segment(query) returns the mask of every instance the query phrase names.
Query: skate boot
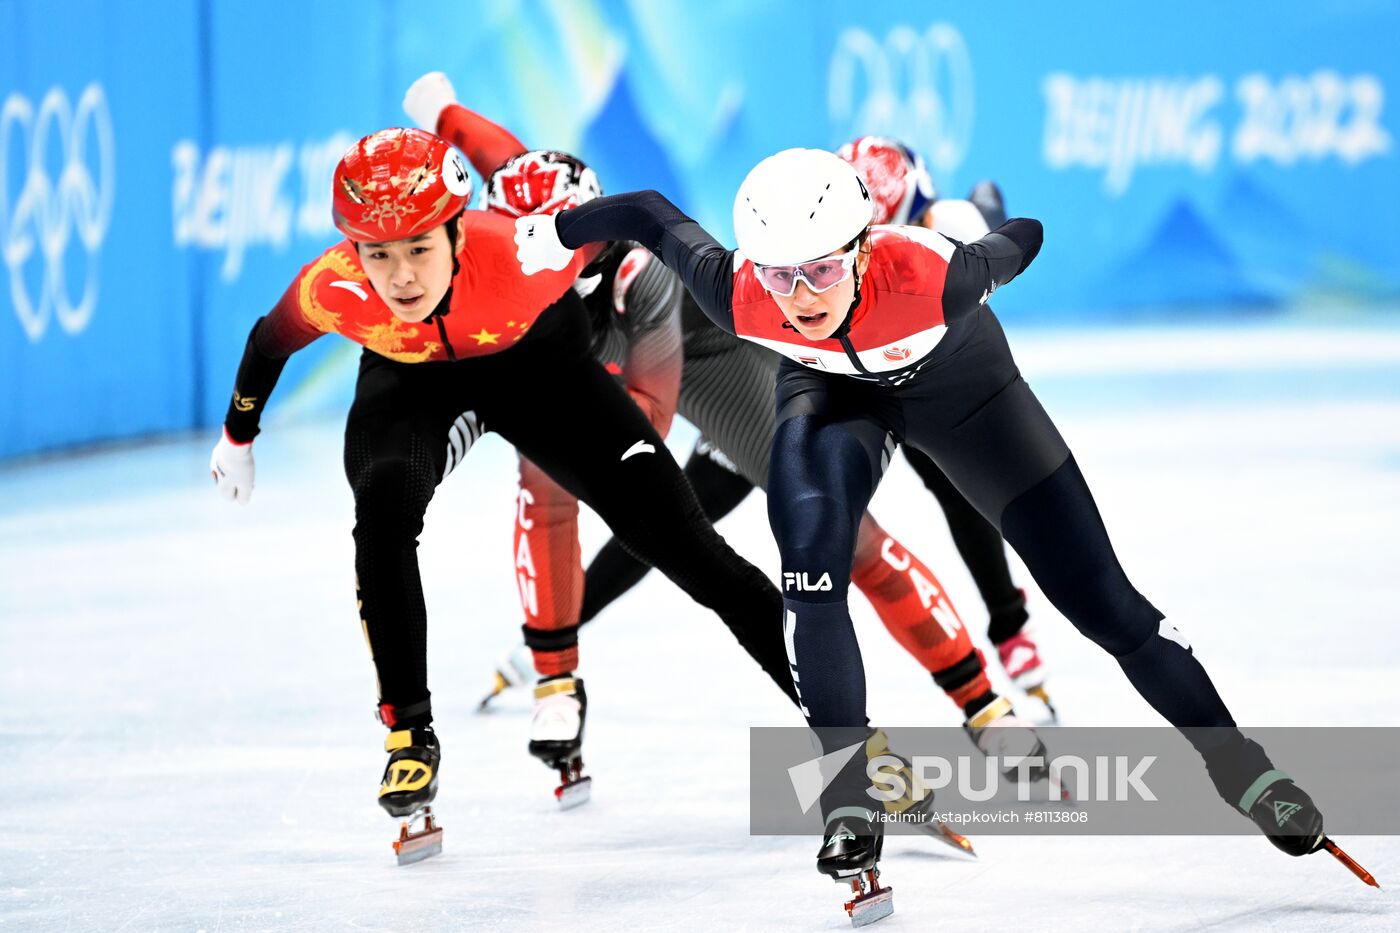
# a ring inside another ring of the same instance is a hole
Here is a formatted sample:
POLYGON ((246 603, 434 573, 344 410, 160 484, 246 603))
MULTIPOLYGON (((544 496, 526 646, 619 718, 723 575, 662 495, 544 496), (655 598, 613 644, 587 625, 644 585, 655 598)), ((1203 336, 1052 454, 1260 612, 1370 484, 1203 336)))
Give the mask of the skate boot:
POLYGON ((866 926, 893 913, 893 888, 880 886, 878 863, 883 841, 882 825, 876 821, 876 815, 863 807, 842 807, 833 811, 826 819, 823 844, 817 856, 817 871, 829 876, 839 884, 848 884, 854 897, 844 905, 853 927, 866 926))
POLYGON ((1058 716, 1045 688, 1046 670, 1035 643, 1022 629, 1014 635, 996 644, 998 656, 1008 676, 1015 686, 1044 704, 1050 715, 1050 723, 1056 723, 1058 716))
POLYGON ((419 861, 441 852, 442 829, 435 824, 430 806, 437 792, 440 751, 437 739, 430 726, 391 730, 385 742, 385 749, 390 755, 379 790, 379 803, 391 816, 402 819, 399 839, 394 842, 394 849, 400 865, 419 861))
MULTIPOLYGON (((965 722, 963 728, 979 750, 989 757, 995 757, 1002 765, 1001 772, 1008 777, 1018 777, 1023 772, 1029 781, 1050 780, 1052 775, 1048 767, 1049 756, 1043 742, 1030 724, 1016 715, 1011 701, 1005 697, 998 697, 965 722), (1017 766, 1023 757, 1040 758, 1042 763, 1022 769, 1017 766)), ((1060 787, 1061 799, 1068 799, 1068 792, 1060 787)))
POLYGON ((1361 880, 1369 885, 1379 887, 1373 876, 1351 858, 1325 834, 1322 815, 1309 796, 1285 774, 1275 768, 1257 743, 1239 737, 1220 748, 1204 753, 1208 772, 1219 793, 1255 823, 1271 843, 1282 852, 1295 857, 1326 850, 1361 880))
POLYGON ((972 844, 968 838, 952 829, 947 823, 935 817, 934 791, 921 783, 914 774, 911 763, 898 753, 889 748, 887 735, 880 729, 875 729, 866 742, 867 761, 882 755, 890 756, 898 762, 898 766, 883 766, 878 769, 880 773, 889 776, 891 786, 903 786, 906 790, 900 798, 883 802, 886 813, 897 815, 902 822, 911 822, 934 838, 973 858, 977 856, 972 844))
POLYGON ((581 749, 587 704, 583 681, 570 675, 544 680, 535 687, 536 704, 531 726, 530 753, 558 772, 561 784, 554 791, 560 809, 570 809, 588 801, 591 790, 591 778, 582 775, 581 749))
POLYGON ((532 652, 522 641, 509 651, 501 655, 496 662, 492 687, 489 693, 479 703, 477 712, 485 712, 494 699, 509 689, 533 685, 537 679, 532 652))
POLYGON ((1309 796, 1279 772, 1279 779, 1267 786, 1246 813, 1264 833, 1267 839, 1281 851, 1292 856, 1311 854, 1321 849, 1325 838, 1323 830, 1323 818, 1309 796))

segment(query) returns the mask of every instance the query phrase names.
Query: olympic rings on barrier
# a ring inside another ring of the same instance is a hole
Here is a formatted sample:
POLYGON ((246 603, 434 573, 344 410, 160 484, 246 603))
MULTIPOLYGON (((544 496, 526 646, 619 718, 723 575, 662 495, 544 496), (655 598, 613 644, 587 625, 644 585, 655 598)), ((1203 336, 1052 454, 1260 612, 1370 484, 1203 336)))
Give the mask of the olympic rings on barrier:
POLYGON ((839 36, 828 71, 828 110, 833 123, 849 138, 868 134, 892 136, 914 147, 935 172, 935 181, 942 185, 938 175, 956 170, 966 157, 971 141, 975 111, 974 75, 970 54, 959 31, 947 23, 935 23, 921 34, 906 25, 896 26, 881 41, 860 28, 845 29, 839 36))
POLYGON ((94 81, 83 90, 74 108, 62 88, 51 87, 35 110, 31 101, 21 93, 11 93, 0 108, 0 255, 9 274, 9 291, 18 319, 31 343, 42 338, 52 315, 69 335, 83 331, 98 304, 100 251, 111 222, 115 192, 115 147, 112 121, 103 87, 94 81), (87 256, 81 296, 75 303, 70 293, 66 262, 74 232, 87 256), (18 151, 25 155, 23 182, 12 198, 10 157, 18 151), (42 262, 37 299, 31 294, 24 270, 36 256, 42 262), (49 145, 55 141, 60 148, 61 166, 56 179, 50 176, 49 145), (13 146, 17 133, 23 146, 13 146))

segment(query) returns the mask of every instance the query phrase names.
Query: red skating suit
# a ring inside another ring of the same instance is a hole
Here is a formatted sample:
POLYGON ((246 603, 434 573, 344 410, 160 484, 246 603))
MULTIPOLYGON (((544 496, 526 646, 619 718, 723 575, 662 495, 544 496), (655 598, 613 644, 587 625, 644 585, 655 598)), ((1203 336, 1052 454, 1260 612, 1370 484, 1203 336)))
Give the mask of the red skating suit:
POLYGON ((581 253, 564 269, 525 276, 516 257, 513 220, 479 211, 468 211, 457 257, 460 267, 453 279, 449 313, 417 324, 400 321, 372 289, 353 243, 347 240, 327 249, 320 257, 303 268, 263 323, 267 332, 259 334, 259 347, 268 355, 285 357, 325 333, 338 333, 387 358, 410 363, 460 359, 497 353, 510 347, 523 336, 541 313, 567 290, 585 263, 581 253))
POLYGON ((871 233, 873 251, 870 264, 860 282, 861 302, 851 315, 846 335, 812 342, 794 330, 755 276, 752 263, 736 252, 732 304, 735 333, 804 365, 833 373, 875 379, 874 373, 897 382, 912 375, 947 332, 942 300, 948 265, 956 246, 942 235, 919 227, 901 226, 875 226, 871 233))

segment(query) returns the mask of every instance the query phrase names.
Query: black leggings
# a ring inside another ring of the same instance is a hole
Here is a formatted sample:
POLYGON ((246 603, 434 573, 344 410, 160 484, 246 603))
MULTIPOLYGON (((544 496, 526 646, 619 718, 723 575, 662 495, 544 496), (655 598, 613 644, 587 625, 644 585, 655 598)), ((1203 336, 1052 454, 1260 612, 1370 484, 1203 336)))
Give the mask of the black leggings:
MULTIPOLYGON (((605 608, 642 580, 651 569, 650 565, 634 559, 613 536, 603 545, 588 566, 579 620, 580 625, 592 620, 605 608)), ((746 478, 716 461, 710 453, 707 442, 701 438, 685 464, 683 472, 708 522, 715 524, 740 504, 755 487, 746 478)))
MULTIPOLYGON (((702 431, 704 444, 716 446, 738 471, 729 471, 698 452, 690 457, 684 470, 710 520, 715 523, 739 503, 750 488, 766 485, 775 426, 773 398, 779 358, 771 350, 722 333, 703 320, 686 323, 707 333, 689 335, 678 412, 702 431), (696 342, 704 346, 691 352, 696 342)), ((1017 635, 1027 618, 1022 593, 1012 582, 1001 534, 966 501, 928 456, 906 446, 909 463, 940 503, 956 547, 968 568, 989 613, 988 635, 995 644, 1017 635)), ((644 577, 647 568, 629 559, 617 543, 610 541, 600 551, 587 570, 581 622, 590 620, 644 577)))
POLYGON ((420 710, 413 720, 430 722, 426 668, 426 616, 416 552, 426 510, 446 461, 444 438, 457 415, 468 409, 602 517, 628 552, 661 570, 695 600, 717 613, 745 648, 789 697, 795 697, 782 644, 779 595, 764 574, 734 553, 707 521, 665 444, 621 387, 588 352, 586 316, 572 291, 541 317, 521 344, 499 354, 449 363, 400 364, 367 351, 362 355, 355 399, 346 426, 345 467, 356 501, 356 564, 362 620, 378 676, 381 704, 420 710), (639 443, 647 446, 624 458, 639 443))
POLYGON ((1175 727, 1233 726, 1230 714, 1183 638, 1164 622, 1162 614, 1132 586, 1119 564, 1088 487, 1064 441, 1016 369, 998 321, 985 309, 964 322, 961 349, 895 388, 831 375, 786 362, 779 373, 779 414, 769 478, 769 514, 782 558, 790 662, 799 678, 800 695, 813 727, 855 727, 865 722, 864 674, 846 603, 855 527, 886 466, 891 437, 926 454, 1018 553, 1048 598, 1079 630, 1114 656, 1138 691, 1175 727))
POLYGON ((940 504, 954 543, 971 576, 988 611, 988 637, 996 645, 1016 635, 1028 619, 1023 594, 1012 580, 1005 552, 1005 544, 1000 532, 969 503, 930 457, 915 448, 906 445, 903 450, 907 462, 940 504))

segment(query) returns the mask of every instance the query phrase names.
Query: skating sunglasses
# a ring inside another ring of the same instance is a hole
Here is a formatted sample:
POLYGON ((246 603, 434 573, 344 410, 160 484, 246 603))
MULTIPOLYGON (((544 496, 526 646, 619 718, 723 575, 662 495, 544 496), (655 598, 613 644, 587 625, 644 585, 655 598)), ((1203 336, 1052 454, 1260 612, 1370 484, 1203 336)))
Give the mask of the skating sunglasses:
POLYGON ((842 255, 825 257, 795 265, 755 265, 755 273, 761 285, 770 292, 781 297, 789 297, 794 294, 799 279, 805 282, 812 292, 819 294, 831 289, 850 276, 860 250, 854 249, 842 255))

